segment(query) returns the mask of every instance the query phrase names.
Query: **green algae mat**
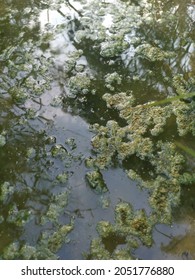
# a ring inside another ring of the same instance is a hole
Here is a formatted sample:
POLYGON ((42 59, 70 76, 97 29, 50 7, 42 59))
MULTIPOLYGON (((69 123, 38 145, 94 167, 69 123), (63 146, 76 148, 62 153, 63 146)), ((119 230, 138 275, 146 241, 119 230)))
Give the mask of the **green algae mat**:
POLYGON ((195 204, 195 38, 195 7, 192 0, 159 1, 155 0, 71 1, 60 0, 42 1, 11 1, 0 0, 0 199, 0 259, 100 259, 170 259, 195 258, 194 212, 195 204))

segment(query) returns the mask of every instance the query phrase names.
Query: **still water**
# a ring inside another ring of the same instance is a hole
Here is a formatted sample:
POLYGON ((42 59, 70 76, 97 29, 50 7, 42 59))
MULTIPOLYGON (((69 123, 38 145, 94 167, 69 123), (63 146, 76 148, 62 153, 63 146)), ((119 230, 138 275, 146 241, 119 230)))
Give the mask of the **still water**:
POLYGON ((194 156, 195 146, 195 98, 195 6, 192 0, 157 1, 153 0, 63 1, 58 0, 44 1, 29 0, 24 1, 0 0, 0 259, 171 259, 195 259, 195 253, 195 178, 194 174, 195 162, 194 156))

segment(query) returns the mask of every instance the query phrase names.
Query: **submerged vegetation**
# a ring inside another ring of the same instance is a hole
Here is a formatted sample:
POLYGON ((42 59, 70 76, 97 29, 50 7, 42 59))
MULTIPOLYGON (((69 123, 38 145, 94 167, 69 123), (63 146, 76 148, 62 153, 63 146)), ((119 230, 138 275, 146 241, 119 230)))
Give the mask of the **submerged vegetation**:
POLYGON ((138 248, 154 246, 153 231, 156 225, 161 224, 170 225, 174 220, 174 210, 181 206, 182 192, 194 186, 195 180, 194 171, 195 101, 194 10, 192 1, 158 1, 152 0, 128 1, 92 1, 82 0, 79 5, 76 1, 53 0, 46 3, 31 1, 10 2, 10 7, 3 3, 0 8, 0 24, 7 32, 0 43, 0 122, 0 236, 5 242, 0 247, 0 259, 56 259, 60 258, 113 259, 124 259, 143 258, 135 253, 138 248), (137 209, 131 200, 132 184, 146 195, 147 207, 137 209), (81 245, 78 255, 70 255, 77 243, 81 245), (50 21, 50 13, 60 18, 58 23, 50 21), (41 17, 45 12, 48 23, 42 26, 41 17), (122 179, 130 189, 121 189, 122 179), (119 186, 115 187, 114 177, 119 181, 119 186), (121 182, 119 176, 120 170, 124 171, 121 182), (113 200, 113 193, 117 193, 117 200, 113 200), (85 119, 85 128, 80 118, 85 119))

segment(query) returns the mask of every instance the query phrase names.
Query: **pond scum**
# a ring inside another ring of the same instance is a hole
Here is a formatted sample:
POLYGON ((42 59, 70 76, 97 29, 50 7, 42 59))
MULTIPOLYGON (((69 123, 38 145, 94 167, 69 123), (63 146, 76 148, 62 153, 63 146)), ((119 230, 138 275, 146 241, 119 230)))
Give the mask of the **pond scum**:
MULTIPOLYGON (((89 126, 94 135, 91 141, 92 155, 83 159, 87 170, 85 178, 92 191, 102 196, 109 192, 103 177, 103 171, 117 165, 124 169, 129 179, 135 181, 141 189, 146 189, 151 210, 149 215, 143 208, 135 211, 130 202, 122 201, 117 203, 114 210, 115 216, 114 222, 103 220, 98 222, 96 228, 98 237, 91 240, 89 251, 82 254, 85 259, 135 259, 134 250, 143 245, 150 247, 153 243, 152 232, 156 224, 171 224, 173 209, 179 207, 182 189, 195 183, 193 168, 187 166, 185 153, 190 151, 193 158, 193 150, 187 147, 182 139, 195 136, 195 82, 193 65, 191 66, 193 55, 189 50, 194 46, 192 32, 194 22, 187 12, 183 25, 179 25, 180 19, 175 5, 171 6, 171 1, 155 1, 149 0, 133 1, 98 1, 81 1, 82 7, 77 14, 77 23, 73 38, 76 50, 69 52, 60 75, 60 83, 65 84, 69 92, 51 105, 64 107, 63 103, 69 103, 73 108, 81 106, 82 114, 89 120, 86 111, 94 113, 98 107, 88 108, 92 97, 97 98, 103 108, 104 115, 89 126), (83 59, 88 53, 96 58, 98 64, 104 64, 106 69, 103 74, 98 70, 93 70, 94 66, 92 62, 85 63, 83 59), (190 58, 188 71, 183 72, 178 65, 177 56, 183 57, 187 54, 190 58), (135 161, 148 165, 147 174, 136 168, 135 161), (111 22, 107 27, 104 19, 110 14, 111 22), (168 32, 178 24, 175 34, 168 32), (177 47, 173 47, 172 41, 177 39, 177 47), (137 85, 142 85, 136 90, 130 84, 137 85), (156 101, 156 92, 160 92, 156 101), (148 82, 150 90, 147 89, 148 82)), ((36 111, 25 109, 25 102, 29 99, 36 99, 52 86, 52 69, 55 64, 55 57, 45 57, 41 51, 37 53, 37 48, 50 42, 56 35, 63 31, 64 24, 57 29, 46 33, 35 45, 30 40, 15 47, 9 47, 4 50, 0 57, 2 63, 0 81, 0 95, 11 98, 13 104, 23 105, 24 114, 16 117, 15 122, 20 126, 26 126, 29 120, 35 120, 39 117, 36 111)), ((66 187, 65 191, 48 195, 47 206, 43 208, 39 224, 42 228, 35 246, 18 240, 11 242, 1 253, 1 259, 57 259, 59 250, 65 243, 70 241, 68 237, 69 233, 74 230, 74 218, 70 217, 69 223, 63 224, 60 219, 69 203, 68 199, 71 189, 66 187), (52 226, 52 230, 48 230, 48 225, 52 226)), ((53 158, 63 163, 64 170, 55 174, 52 185, 59 184, 68 186, 71 166, 80 162, 81 156, 75 152, 77 148, 74 139, 67 139, 65 146, 57 144, 54 137, 43 135, 44 145, 41 154, 37 154, 36 146, 26 148, 25 165, 37 158, 51 163, 53 158)), ((18 207, 13 198, 21 195, 17 192, 23 192, 27 196, 33 195, 33 189, 27 186, 17 189, 11 181, 1 182, 0 195, 1 208, 0 224, 9 224, 21 231, 36 214, 35 210, 18 207)), ((4 130, 3 125, 0 137, 0 148, 2 152, 10 145, 9 137, 13 137, 11 129, 4 130)), ((64 1, 55 1, 59 11, 64 1)), ((51 8, 55 9, 55 4, 51 1, 51 8)))

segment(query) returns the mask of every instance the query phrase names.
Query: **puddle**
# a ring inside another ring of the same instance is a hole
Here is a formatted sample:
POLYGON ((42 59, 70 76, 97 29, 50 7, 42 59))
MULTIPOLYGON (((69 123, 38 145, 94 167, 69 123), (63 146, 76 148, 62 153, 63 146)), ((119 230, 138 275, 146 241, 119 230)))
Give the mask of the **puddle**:
POLYGON ((179 0, 155 3, 149 0, 135 1, 69 1, 65 4, 55 0, 45 4, 34 1, 30 3, 10 1, 8 5, 2 0, 0 8, 0 123, 0 236, 2 241, 0 245, 0 259, 7 259, 195 259, 194 239, 194 165, 194 92, 195 88, 194 23, 195 6, 191 0, 183 2, 179 0))

